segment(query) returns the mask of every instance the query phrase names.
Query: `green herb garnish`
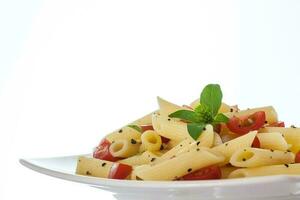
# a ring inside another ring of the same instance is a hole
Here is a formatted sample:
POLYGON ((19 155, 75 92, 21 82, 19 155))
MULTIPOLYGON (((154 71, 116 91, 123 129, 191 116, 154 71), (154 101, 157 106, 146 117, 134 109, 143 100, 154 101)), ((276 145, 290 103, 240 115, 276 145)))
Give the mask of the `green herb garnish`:
POLYGON ((174 118, 178 118, 183 120, 187 122, 187 128, 190 135, 194 140, 197 140, 205 128, 206 125, 209 124, 215 125, 221 123, 227 123, 229 119, 228 117, 221 113, 218 113, 222 103, 222 92, 219 84, 210 84, 205 87, 201 93, 200 98, 200 104, 196 107, 194 111, 188 110, 179 110, 175 112, 170 114, 169 117, 174 118))
POLYGON ((142 130, 140 126, 131 124, 132 125, 126 125, 129 127, 134 129, 139 132, 142 132, 142 130))

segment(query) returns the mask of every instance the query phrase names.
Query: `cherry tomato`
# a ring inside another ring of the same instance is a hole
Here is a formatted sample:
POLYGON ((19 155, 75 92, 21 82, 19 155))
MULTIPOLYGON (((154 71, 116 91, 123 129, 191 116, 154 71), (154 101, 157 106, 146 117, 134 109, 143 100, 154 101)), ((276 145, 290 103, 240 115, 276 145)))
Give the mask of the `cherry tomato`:
POLYGON ((118 163, 114 163, 111 168, 109 173, 108 178, 115 179, 126 179, 126 177, 128 177, 132 171, 132 166, 124 164, 118 163))
POLYGON ((154 130, 152 125, 141 125, 140 128, 141 126, 142 133, 148 130, 154 130))
POLYGON ((285 123, 282 121, 278 121, 280 122, 276 122, 268 125, 265 127, 285 127, 285 123))
POLYGON ((109 152, 109 148, 111 144, 107 139, 103 139, 93 153, 93 157, 98 159, 110 161, 114 162, 118 160, 119 159, 111 155, 110 150, 109 152))
POLYGON ((252 144, 252 147, 256 148, 260 148, 260 142, 258 138, 259 137, 255 137, 252 144))
POLYGON ((179 180, 202 180, 217 179, 221 179, 222 174, 221 170, 219 166, 209 166, 196 171, 186 175, 180 178, 182 179, 179 180))
POLYGON ((235 116, 231 118, 227 124, 226 124, 229 130, 235 133, 242 135, 247 133, 251 131, 257 130, 264 126, 266 118, 265 113, 264 111, 259 111, 257 112, 256 112, 251 115, 247 116, 237 117, 235 116))
POLYGON ((295 159, 295 163, 300 163, 300 150, 296 155, 295 159))

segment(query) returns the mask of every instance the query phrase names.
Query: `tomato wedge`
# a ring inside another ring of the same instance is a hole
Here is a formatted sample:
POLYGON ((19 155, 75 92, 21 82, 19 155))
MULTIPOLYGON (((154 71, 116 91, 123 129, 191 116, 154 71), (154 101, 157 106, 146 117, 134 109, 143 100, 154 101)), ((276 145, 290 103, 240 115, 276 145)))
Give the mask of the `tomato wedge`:
POLYGON ((196 171, 186 175, 180 178, 180 180, 204 180, 217 179, 221 179, 222 175, 222 174, 221 170, 219 166, 209 166, 196 171))
POLYGON ((263 111, 259 111, 247 116, 237 117, 235 116, 231 118, 230 119, 228 123, 226 124, 229 130, 235 133, 242 135, 247 133, 251 131, 257 130, 264 126, 266 118, 265 112, 263 111))
POLYGON ((129 176, 132 171, 132 166, 124 164, 118 163, 114 163, 111 168, 109 173, 108 178, 115 179, 125 179, 129 176))
POLYGON ((300 151, 296 154, 295 159, 295 163, 300 163, 300 151))
POLYGON ((258 138, 259 137, 255 137, 252 144, 252 147, 256 148, 260 148, 260 142, 258 138))
POLYGON ((111 155, 110 150, 109 152, 109 148, 111 144, 107 139, 103 139, 98 146, 93 153, 93 157, 98 159, 110 161, 114 162, 118 160, 119 160, 119 159, 111 155))
POLYGON ((285 127, 285 123, 282 121, 278 121, 280 122, 276 122, 268 125, 265 127, 285 127))

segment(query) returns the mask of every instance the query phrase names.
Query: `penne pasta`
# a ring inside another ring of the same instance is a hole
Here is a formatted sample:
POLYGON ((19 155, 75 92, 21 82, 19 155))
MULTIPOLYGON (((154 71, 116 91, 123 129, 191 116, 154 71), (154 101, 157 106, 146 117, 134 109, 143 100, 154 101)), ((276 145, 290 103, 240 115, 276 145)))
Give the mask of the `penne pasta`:
POLYGON ((257 167, 269 165, 285 164, 289 164, 294 162, 295 158, 295 156, 293 153, 285 151, 285 152, 282 151, 272 150, 253 148, 245 148, 237 151, 233 154, 230 160, 230 164, 236 167, 257 167))
POLYGON ((111 142, 113 142, 117 140, 129 140, 133 139, 139 141, 140 141, 141 135, 142 134, 138 131, 130 127, 124 127, 118 130, 113 132, 106 136, 106 139, 111 142))
POLYGON ((221 156, 218 156, 214 154, 204 150, 194 150, 189 152, 181 154, 177 157, 165 161, 142 170, 139 170, 135 172, 138 177, 144 180, 173 180, 181 177, 187 174, 195 171, 204 167, 216 164, 221 162, 225 159, 221 156))
POLYGON ((76 173, 82 175, 94 176, 96 177, 107 178, 109 174, 111 168, 113 164, 113 162, 98 159, 82 156, 80 156, 77 161, 77 164, 76 173))
POLYGON ((225 158, 225 162, 222 164, 227 164, 229 161, 232 155, 238 150, 246 148, 251 146, 255 137, 257 133, 257 131, 254 131, 242 136, 222 144, 218 146, 212 148, 211 150, 214 152, 222 154, 225 158))
POLYGON ((161 147, 162 143, 162 141, 160 135, 154 131, 150 130, 149 130, 145 132, 144 132, 141 137, 141 141, 144 148, 149 151, 159 151, 161 147))
POLYGON ((300 173, 300 164, 280 164, 282 165, 277 165, 265 166, 253 168, 248 168, 238 169, 234 171, 229 174, 228 178, 238 178, 251 177, 260 176, 279 175, 285 175, 283 174, 290 175, 299 175, 300 173))
POLYGON ((133 166, 149 164, 152 162, 154 162, 160 156, 156 155, 160 153, 153 153, 149 151, 145 151, 144 153, 133 156, 122 160, 120 160, 117 162, 133 166))
POLYGON ((261 133, 257 134, 258 139, 260 143, 260 148, 266 149, 270 149, 284 151, 288 150, 289 146, 281 133, 277 132, 272 132, 274 133, 261 133))
POLYGON ((260 130, 262 131, 259 132, 277 132, 281 133, 286 141, 290 146, 289 150, 290 149, 293 153, 298 153, 300 150, 300 128, 293 128, 275 127, 266 127, 260 130))
POLYGON ((124 140, 118 140, 111 144, 109 150, 112 156, 120 158, 127 158, 129 157, 137 154, 139 150, 140 146, 140 144, 136 141, 134 139, 128 140, 122 139, 124 140))
POLYGON ((157 97, 157 99, 159 107, 159 113, 164 116, 167 117, 172 113, 179 110, 185 109, 185 108, 172 103, 163 99, 159 97, 157 97))

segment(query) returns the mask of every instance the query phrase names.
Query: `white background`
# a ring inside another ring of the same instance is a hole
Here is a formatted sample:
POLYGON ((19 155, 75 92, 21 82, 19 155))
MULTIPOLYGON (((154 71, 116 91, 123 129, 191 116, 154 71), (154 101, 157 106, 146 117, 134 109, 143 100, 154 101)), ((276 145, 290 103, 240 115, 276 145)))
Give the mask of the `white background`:
POLYGON ((223 89, 225 101, 231 104, 239 104, 243 107, 261 106, 271 104, 277 108, 281 118, 289 124, 300 124, 298 103, 300 93, 298 76, 300 64, 300 1, 259 1, 215 1, 161 1, 97 1, 18 1, 0 1, 0 160, 0 199, 81 199, 113 199, 108 193, 89 187, 52 178, 32 172, 18 164, 18 157, 41 157, 76 154, 89 152, 105 134, 155 109, 158 95, 179 104, 188 103, 197 97, 205 84, 219 82, 223 89))

